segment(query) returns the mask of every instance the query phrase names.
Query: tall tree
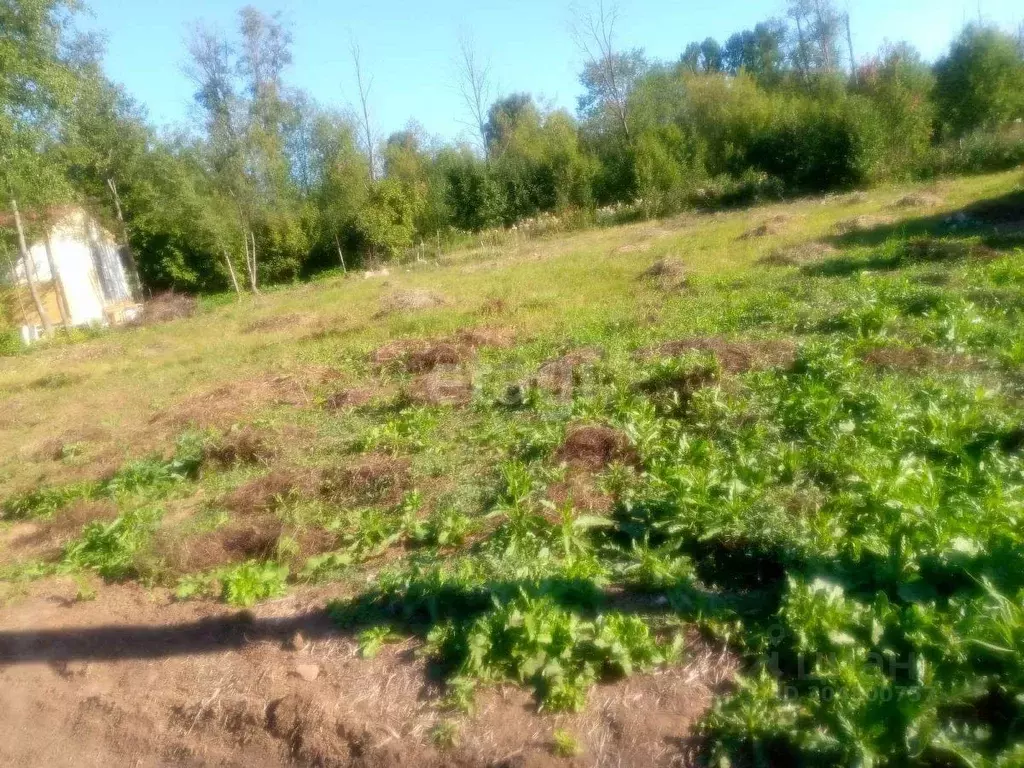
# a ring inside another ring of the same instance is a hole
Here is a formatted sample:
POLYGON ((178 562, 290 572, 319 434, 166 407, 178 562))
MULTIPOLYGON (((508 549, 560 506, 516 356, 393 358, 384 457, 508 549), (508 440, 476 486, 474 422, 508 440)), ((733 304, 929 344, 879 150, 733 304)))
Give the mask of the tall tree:
POLYGON ((490 64, 482 59, 478 53, 473 40, 466 32, 459 36, 459 51, 455 64, 457 88, 470 120, 470 124, 480 143, 481 150, 486 155, 488 147, 486 131, 487 115, 487 107, 493 95, 493 87, 490 64))

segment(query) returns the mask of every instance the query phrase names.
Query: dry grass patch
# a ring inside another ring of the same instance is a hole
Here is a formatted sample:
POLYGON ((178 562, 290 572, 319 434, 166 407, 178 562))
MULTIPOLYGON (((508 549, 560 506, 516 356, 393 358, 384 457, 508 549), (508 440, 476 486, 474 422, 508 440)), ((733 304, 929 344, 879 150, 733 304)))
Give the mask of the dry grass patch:
POLYGON ((381 316, 395 313, 404 312, 420 311, 442 307, 449 304, 448 299, 442 294, 426 289, 396 290, 380 299, 381 316))
POLYGON ((923 191, 910 193, 899 198, 890 205, 890 208, 894 210, 902 210, 918 208, 932 208, 937 207, 942 204, 943 200, 940 196, 923 191))
POLYGON ((563 400, 569 399, 578 383, 583 369, 600 361, 602 357, 601 351, 593 346, 575 350, 545 363, 540 368, 535 376, 530 380, 529 385, 563 400))
POLYGON ((688 281, 686 265, 681 258, 674 256, 668 256, 657 261, 641 274, 641 279, 652 283, 662 290, 674 290, 686 287, 688 281))
POLYGON ((839 251, 836 247, 828 243, 817 241, 813 241, 784 249, 780 249, 758 259, 757 264, 768 266, 800 266, 818 262, 837 255, 839 251))
POLYGON ((577 469, 583 469, 596 472, 615 464, 634 466, 638 464, 639 458, 626 435, 620 431, 609 427, 597 425, 577 425, 569 428, 564 441, 555 456, 556 460, 577 469))
POLYGON ((404 391, 411 402, 421 405, 466 405, 471 401, 473 393, 473 383, 467 372, 457 367, 443 367, 420 376, 404 391))
POLYGON ((320 492, 325 498, 338 503, 353 502, 361 504, 380 504, 391 505, 399 503, 411 483, 410 463, 408 459, 395 457, 380 453, 371 453, 359 457, 347 465, 324 471, 321 478, 320 492))
POLYGON ((677 357, 690 352, 698 351, 711 353, 717 360, 723 372, 737 374, 791 365, 796 358, 797 348, 796 344, 787 340, 757 340, 733 341, 717 337, 694 337, 686 339, 668 342, 653 348, 641 351, 640 356, 645 359, 655 359, 659 357, 677 357))
POLYGON ((137 323, 144 325, 155 325, 192 317, 197 312, 198 303, 195 297, 187 294, 168 292, 156 295, 144 303, 142 314, 137 323))
POLYGON ((981 366, 980 362, 970 357, 929 347, 885 347, 872 350, 864 355, 864 361, 870 365, 881 369, 911 373, 924 373, 928 371, 936 371, 955 373, 961 373, 976 370, 981 366))
POLYGON ((872 215, 865 214, 841 221, 835 225, 834 230, 837 235, 842 236, 864 232, 881 227, 890 226, 896 222, 894 217, 876 214, 872 215))
POLYGON ((793 218, 791 214, 776 214, 766 219, 761 223, 744 233, 740 238, 742 240, 757 239, 784 234, 793 218))

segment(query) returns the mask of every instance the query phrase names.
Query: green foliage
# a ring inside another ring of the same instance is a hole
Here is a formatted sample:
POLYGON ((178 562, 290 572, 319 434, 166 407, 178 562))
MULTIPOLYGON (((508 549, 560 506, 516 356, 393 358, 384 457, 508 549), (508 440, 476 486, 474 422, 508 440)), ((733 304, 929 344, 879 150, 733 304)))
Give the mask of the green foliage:
POLYGON ((146 544, 159 521, 162 511, 155 509, 141 509, 124 513, 110 523, 94 522, 87 525, 78 539, 70 543, 65 549, 62 560, 64 567, 89 569, 94 570, 107 580, 120 580, 139 574, 137 556, 146 544))
POLYGON ((570 758, 579 756, 582 752, 582 748, 578 740, 574 734, 569 731, 561 729, 556 729, 552 735, 553 741, 553 751, 555 756, 563 758, 570 758))
POLYGON ((216 576, 221 588, 220 596, 227 604, 243 607, 250 607, 261 601, 281 596, 286 593, 289 567, 275 563, 251 561, 221 569, 216 576))

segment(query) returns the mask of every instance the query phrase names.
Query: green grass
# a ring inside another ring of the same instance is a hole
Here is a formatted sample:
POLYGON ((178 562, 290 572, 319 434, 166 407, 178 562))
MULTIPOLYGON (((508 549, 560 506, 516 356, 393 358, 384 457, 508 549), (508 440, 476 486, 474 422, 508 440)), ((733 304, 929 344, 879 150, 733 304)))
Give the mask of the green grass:
MULTIPOLYGON (((276 291, 258 302, 212 302, 199 317, 156 328, 118 332, 62 349, 74 358, 59 390, 34 387, 55 357, 49 349, 0 363, 0 386, 14 415, 0 431, 4 525, 58 524, 70 503, 85 497, 115 502, 121 515, 111 523, 90 523, 64 551, 61 562, 4 566, 0 579, 43 578, 55 568, 176 587, 179 598, 212 598, 247 607, 310 582, 338 582, 330 613, 369 658, 390 642, 415 636, 448 685, 440 705, 452 711, 433 736, 437 745, 454 745, 480 686, 512 682, 533 692, 539 710, 561 712, 586 708, 593 685, 686 660, 685 632, 694 628, 728 646, 743 662, 735 690, 721 696, 700 726, 705 760, 716 765, 814 765, 1012 766, 1024 759, 1024 396, 1024 235, 971 209, 960 219, 949 215, 982 199, 1014 205, 1019 173, 942 182, 943 208, 893 213, 887 206, 906 189, 874 190, 865 202, 836 198, 539 239, 501 251, 452 253, 443 264, 396 271, 388 285, 350 278, 276 291), (415 404, 415 374, 373 368, 369 354, 393 338, 437 338, 479 326, 499 326, 514 334, 514 345, 482 348, 465 367, 473 392, 465 405, 415 404), (215 534, 238 517, 282 529, 274 550, 194 573, 174 572, 155 543, 215 534), (71 438, 76 462, 23 460, 46 431, 32 412, 74 427, 82 407, 111 437, 71 438), (228 467, 209 460, 211 444, 230 440, 235 423, 250 426, 278 448, 272 459, 228 467), (622 443, 612 460, 566 467, 562 445, 578 425, 607 427, 622 443), (567 398, 534 385, 544 364, 572 350, 593 347, 601 356, 572 373, 567 398), (409 287, 430 288, 452 300, 446 308, 376 317, 381 296, 409 287), (637 278, 654 260, 675 253, 691 271, 687 290, 667 292, 637 278), (767 267, 758 258, 821 237, 837 250, 805 265, 767 267), (235 495, 277 472, 302 480, 290 492, 242 510, 235 495), (897 221, 857 234, 831 237, 835 222, 884 211, 897 221), (759 240, 739 239, 754 224, 781 211, 792 216, 787 233, 759 240), (115 454, 120 468, 102 480, 79 477, 96 456, 115 454), (336 410, 323 405, 345 388, 371 390, 369 402, 336 410), (673 354, 653 351, 666 342, 698 336, 706 347, 673 354), (292 321, 252 334, 244 328, 279 314, 292 321), (199 397, 191 425, 167 417, 199 397), (356 468, 368 460, 378 473, 361 479, 356 468)), ((560 731, 553 750, 571 757, 580 745, 560 731)))

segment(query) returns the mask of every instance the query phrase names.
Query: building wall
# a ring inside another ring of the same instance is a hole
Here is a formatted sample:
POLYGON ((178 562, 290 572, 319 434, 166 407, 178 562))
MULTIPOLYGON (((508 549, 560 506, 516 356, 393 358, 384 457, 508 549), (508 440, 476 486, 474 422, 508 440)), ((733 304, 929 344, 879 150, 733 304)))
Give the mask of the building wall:
MULTIPOLYGON (((75 326, 119 322, 125 305, 133 305, 130 282, 113 237, 93 222, 83 210, 69 212, 51 231, 50 242, 58 279, 70 312, 70 324, 75 326)), ((50 320, 55 325, 62 321, 55 299, 55 284, 47 256, 45 241, 39 241, 30 246, 30 257, 41 294, 51 294, 55 300, 43 302, 50 320)), ((31 324, 39 321, 30 299, 31 316, 25 320, 31 324)), ((20 282, 25 280, 24 264, 19 262, 17 271, 20 282)))

